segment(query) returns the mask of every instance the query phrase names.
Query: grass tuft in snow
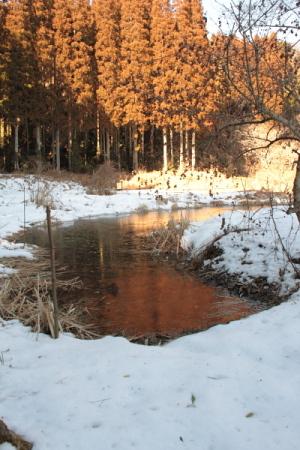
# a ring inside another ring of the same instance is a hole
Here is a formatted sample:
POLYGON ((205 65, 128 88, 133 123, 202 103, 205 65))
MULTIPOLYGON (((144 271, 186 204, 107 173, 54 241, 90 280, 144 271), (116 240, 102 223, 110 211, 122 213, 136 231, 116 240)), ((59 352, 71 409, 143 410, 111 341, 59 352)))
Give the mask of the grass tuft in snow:
MULTIPOLYGON (((15 319, 19 320, 26 326, 30 326, 33 332, 50 334, 54 338, 54 317, 53 306, 49 289, 49 283, 45 280, 41 280, 40 277, 21 279, 19 276, 15 275, 5 280, 0 289, 0 316, 6 320, 15 319)), ((88 339, 98 337, 88 329, 90 327, 80 322, 80 318, 82 311, 71 304, 59 310, 59 332, 70 332, 74 334, 78 337, 88 339)), ((75 279, 58 283, 63 289, 68 290, 79 287, 79 281, 75 279)))

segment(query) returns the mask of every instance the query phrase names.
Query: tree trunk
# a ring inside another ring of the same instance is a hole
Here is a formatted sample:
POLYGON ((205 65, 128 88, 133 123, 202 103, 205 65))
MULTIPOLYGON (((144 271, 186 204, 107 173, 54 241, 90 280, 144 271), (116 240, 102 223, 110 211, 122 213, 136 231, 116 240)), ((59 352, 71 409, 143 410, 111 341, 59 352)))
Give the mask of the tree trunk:
POLYGON ((171 165, 174 166, 174 150, 173 133, 173 128, 171 125, 170 130, 170 151, 171 165))
POLYGON ((4 123, 5 123, 3 118, 0 118, 0 147, 3 147, 5 142, 5 128, 4 123))
POLYGON ((87 130, 84 133, 84 166, 88 165, 87 164, 87 154, 88 148, 89 134, 87 130))
POLYGON ((142 162, 144 165, 145 155, 145 129, 143 125, 141 133, 141 154, 142 162))
POLYGON ((72 169, 72 150, 73 142, 72 129, 71 124, 69 124, 68 141, 68 165, 70 172, 72 169))
POLYGON ((46 149, 47 145, 46 128, 45 126, 42 126, 42 146, 41 150, 42 154, 42 157, 45 161, 46 157, 46 149))
POLYGON ((106 148, 105 159, 109 161, 110 161, 110 134, 108 130, 106 132, 106 148))
POLYGON ((60 132, 59 127, 57 127, 56 134, 56 169, 59 170, 60 170, 60 132))
POLYGON ((133 125, 133 169, 134 171, 138 171, 138 133, 135 122, 133 125))
POLYGON ((183 129, 183 125, 181 121, 180 126, 180 171, 183 171, 184 169, 184 142, 183 129))
POLYGON ((96 122, 96 155, 99 160, 101 153, 101 146, 100 142, 101 138, 100 127, 100 114, 98 110, 97 109, 96 122))
POLYGON ((196 158, 196 134, 194 129, 192 132, 192 162, 191 167, 193 171, 195 170, 196 158))
POLYGON ((42 157, 42 146, 41 131, 41 127, 42 126, 38 125, 36 127, 36 154, 38 161, 41 161, 42 157))
POLYGON ((167 146, 167 129, 165 126, 163 129, 163 170, 166 171, 168 170, 168 163, 167 146))
POLYGON ((51 146, 52 162, 52 166, 55 167, 55 130, 52 122, 51 131, 51 146))
POLYGON ((189 152, 190 154, 189 147, 189 130, 185 130, 185 168, 188 168, 190 164, 190 157, 189 152))
POLYGON ((117 158, 118 166, 118 170, 121 171, 121 160, 120 137, 120 128, 117 128, 116 131, 116 148, 117 158))
POLYGON ((15 125, 15 133, 14 150, 14 168, 15 170, 19 170, 19 164, 18 149, 19 143, 18 145, 19 129, 19 125, 15 125))
POLYGON ((154 125, 151 125, 150 140, 150 155, 153 156, 154 156, 154 125))
POLYGON ((294 211, 296 214, 299 224, 300 222, 300 154, 298 154, 298 158, 296 167, 296 171, 293 188, 294 205, 294 211))
POLYGON ((130 165, 131 168, 132 153, 133 151, 133 138, 132 123, 131 121, 128 125, 128 158, 128 162, 130 165))
POLYGON ((29 130, 28 117, 26 117, 25 122, 26 126, 25 124, 26 134, 26 157, 30 156, 29 155, 29 145, 30 139, 29 134, 29 130))

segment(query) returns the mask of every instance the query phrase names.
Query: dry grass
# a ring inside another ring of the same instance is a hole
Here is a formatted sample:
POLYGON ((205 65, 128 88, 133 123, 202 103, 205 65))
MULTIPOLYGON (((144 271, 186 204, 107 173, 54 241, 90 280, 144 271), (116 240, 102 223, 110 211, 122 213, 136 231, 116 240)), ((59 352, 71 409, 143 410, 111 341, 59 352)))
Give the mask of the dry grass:
POLYGON ((183 235, 184 231, 189 225, 189 221, 181 215, 181 219, 176 219, 172 218, 165 224, 161 224, 159 228, 152 232, 151 235, 154 241, 154 245, 153 252, 160 252, 174 254, 178 257, 184 253, 180 245, 180 242, 183 235))
MULTIPOLYGON (((35 278, 30 277, 24 278, 15 275, 5 279, 0 288, 0 314, 5 320, 18 319, 26 326, 30 326, 33 332, 49 334, 54 338, 54 328, 53 305, 51 299, 51 293, 50 284, 46 279, 41 279, 39 275, 35 278)), ((61 307, 59 311, 59 332, 70 332, 81 338, 95 338, 95 334, 90 331, 88 326, 82 323, 80 318, 82 314, 81 308, 70 305, 61 307)), ((72 280, 58 282, 58 288, 65 290, 71 290, 81 286, 77 278, 72 280)))
POLYGON ((44 207, 48 206, 52 208, 53 209, 55 209, 55 203, 54 201, 50 183, 45 179, 42 179, 39 183, 38 181, 37 187, 31 189, 30 193, 31 201, 35 203, 38 207, 44 207))
MULTIPOLYGON (((54 334, 53 306, 50 278, 51 280, 49 255, 47 250, 40 248, 36 248, 34 253, 35 259, 30 261, 30 264, 26 258, 18 258, 0 259, 5 266, 15 270, 18 274, 14 274, 7 278, 2 278, 0 286, 0 316, 6 320, 16 319, 21 321, 25 325, 31 327, 33 332, 50 334, 53 338, 54 334)), ((59 304, 59 332, 70 332, 80 338, 87 339, 92 339, 100 336, 90 330, 91 326, 84 323, 83 316, 85 311, 76 300, 76 307, 72 304, 65 305, 59 304)), ((82 284, 78 279, 64 280, 60 279, 60 275, 65 273, 64 268, 57 272, 57 285, 58 293, 66 293, 81 288, 82 284)))
POLYGON ((99 166, 92 176, 90 180, 88 185, 89 189, 88 193, 90 194, 105 195, 110 194, 112 189, 116 189, 117 183, 120 178, 120 174, 116 170, 112 162, 107 161, 99 166))
POLYGON ((140 214, 148 213, 149 211, 149 209, 147 205, 145 204, 140 204, 135 210, 136 213, 142 213, 140 214))

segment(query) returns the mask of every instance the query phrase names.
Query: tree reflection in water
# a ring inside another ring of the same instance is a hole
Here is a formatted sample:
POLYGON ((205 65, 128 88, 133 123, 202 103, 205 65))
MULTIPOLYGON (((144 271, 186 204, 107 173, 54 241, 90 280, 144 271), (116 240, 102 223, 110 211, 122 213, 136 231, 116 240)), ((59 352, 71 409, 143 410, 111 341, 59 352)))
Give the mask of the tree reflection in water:
MULTIPOLYGON (((146 214, 135 214, 128 216, 77 221, 71 226, 60 226, 53 231, 56 249, 56 260, 59 267, 66 266, 66 278, 80 277, 84 287, 64 300, 74 303, 74 296, 82 301, 82 307, 88 309, 87 318, 101 327, 101 334, 142 335, 150 333, 169 335, 179 334, 191 330, 202 330, 219 323, 226 323, 254 313, 255 309, 245 301, 226 297, 218 290, 188 275, 180 274, 168 261, 154 260, 150 253, 143 250, 141 237, 149 233, 161 223, 166 223, 170 218, 170 214, 165 212, 154 212, 146 214), (118 292, 104 288, 112 283, 117 283, 118 292)), ((202 220, 221 211, 220 208, 205 208, 200 210, 190 210, 183 213, 191 220, 202 220)), ((30 230, 27 234, 27 240, 36 245, 47 246, 47 235, 45 230, 30 230)), ((171 213, 174 218, 182 213, 171 213)))

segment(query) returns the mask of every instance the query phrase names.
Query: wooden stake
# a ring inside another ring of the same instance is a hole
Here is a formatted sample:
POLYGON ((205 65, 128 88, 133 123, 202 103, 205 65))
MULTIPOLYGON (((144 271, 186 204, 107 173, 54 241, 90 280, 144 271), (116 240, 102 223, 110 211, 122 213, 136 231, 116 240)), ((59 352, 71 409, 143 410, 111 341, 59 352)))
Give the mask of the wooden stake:
POLYGON ((46 207, 47 220, 48 232, 50 248, 51 273, 52 289, 52 297, 54 312, 54 339, 58 338, 59 334, 58 327, 58 313, 57 296, 56 283, 55 260, 55 252, 54 248, 52 232, 51 215, 51 210, 49 206, 46 207))

